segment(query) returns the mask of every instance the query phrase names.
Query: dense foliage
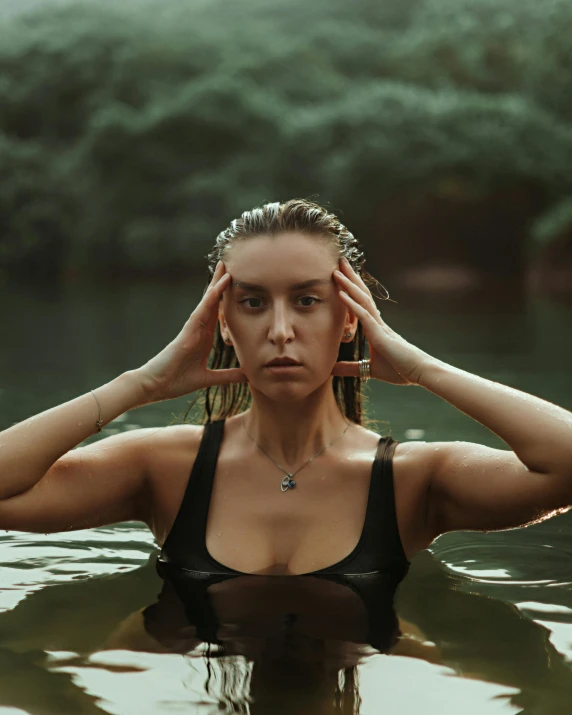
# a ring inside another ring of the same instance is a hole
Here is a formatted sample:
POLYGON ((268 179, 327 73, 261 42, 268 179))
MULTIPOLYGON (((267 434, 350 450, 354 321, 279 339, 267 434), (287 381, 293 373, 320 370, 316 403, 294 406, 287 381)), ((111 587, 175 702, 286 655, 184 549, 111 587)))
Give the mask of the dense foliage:
POLYGON ((559 207, 571 193, 572 103, 572 4, 567 0, 398 0, 380 4, 377 0, 241 0, 135 0, 84 2, 36 5, 33 12, 8 14, 0 28, 0 266, 7 270, 40 265, 55 274, 76 269, 151 271, 187 270, 203 261, 217 233, 242 211, 266 201, 307 196, 333 207, 354 232, 366 232, 378 198, 399 190, 425 186, 440 176, 461 174, 483 190, 521 180, 538 182, 559 207))

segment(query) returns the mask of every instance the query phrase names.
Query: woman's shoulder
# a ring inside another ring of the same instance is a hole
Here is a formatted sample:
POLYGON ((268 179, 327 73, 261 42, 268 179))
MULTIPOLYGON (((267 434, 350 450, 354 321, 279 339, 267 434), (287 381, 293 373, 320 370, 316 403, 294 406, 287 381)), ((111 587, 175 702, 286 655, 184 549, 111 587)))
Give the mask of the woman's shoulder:
POLYGON ((430 480, 430 455, 434 449, 431 443, 416 441, 401 441, 385 432, 379 434, 374 431, 360 427, 358 432, 359 436, 352 448, 359 452, 363 451, 364 459, 374 449, 373 444, 381 439, 397 442, 391 458, 391 472, 393 479, 395 506, 399 532, 406 553, 409 561, 413 555, 429 546, 434 537, 426 518, 430 480))
POLYGON ((183 496, 190 470, 196 459, 204 431, 204 425, 185 424, 169 425, 158 430, 146 442, 145 464, 146 468, 146 492, 143 501, 146 506, 143 510, 146 516, 145 521, 160 543, 168 531, 170 521, 176 513, 183 496))
POLYGON ((187 423, 164 426, 148 435, 145 443, 149 465, 151 469, 158 468, 163 472, 165 465, 164 460, 188 455, 198 450, 204 431, 204 425, 198 425, 187 423))
POLYGON ((427 487, 427 483, 430 473, 430 457, 433 452, 433 447, 430 443, 419 441, 401 441, 384 430, 379 433, 356 424, 357 436, 352 446, 358 451, 368 452, 381 440, 396 444, 392 454, 392 463, 394 480, 404 486, 408 493, 412 490, 417 494, 422 494, 427 487))
POLYGON ((394 465, 394 469, 416 475, 419 478, 428 478, 430 473, 431 459, 434 452, 434 446, 428 442, 415 440, 411 441, 399 442, 395 448, 393 460, 394 465))

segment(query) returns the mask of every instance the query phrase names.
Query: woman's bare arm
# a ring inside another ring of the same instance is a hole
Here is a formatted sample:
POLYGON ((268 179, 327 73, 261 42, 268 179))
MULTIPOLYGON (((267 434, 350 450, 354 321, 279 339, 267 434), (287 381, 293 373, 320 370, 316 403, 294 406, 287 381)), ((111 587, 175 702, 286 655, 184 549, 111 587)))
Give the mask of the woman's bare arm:
MULTIPOLYGON (((96 422, 99 414, 98 405, 90 391, 81 396, 31 417, 5 430, 0 433, 0 501, 23 493, 35 486, 61 457, 97 431, 96 422)), ((105 425, 125 412, 148 403, 148 398, 142 388, 138 373, 129 370, 94 390, 101 406, 101 417, 105 425)))
POLYGON ((429 510, 437 533, 458 530, 493 530, 510 528, 531 523, 568 509, 572 504, 572 413, 541 398, 475 375, 435 360, 424 368, 419 384, 448 402, 492 431, 507 443, 511 451, 495 449, 472 443, 431 443, 424 446, 426 462, 431 473, 429 510))
POLYGON ((241 368, 208 369, 208 359, 212 348, 220 299, 231 278, 220 260, 207 290, 178 335, 159 353, 138 369, 128 371, 97 389, 97 402, 91 392, 34 416, 0 433, 0 528, 29 531, 57 531, 95 526, 134 519, 147 521, 149 516, 145 487, 151 463, 159 450, 155 437, 165 429, 144 429, 112 436, 76 450, 72 449, 96 432, 100 402, 102 422, 107 423, 128 410, 147 404, 180 397, 211 385, 248 381, 241 368))
MULTIPOLYGON (((448 531, 505 529, 534 522, 566 510, 572 505, 572 412, 540 398, 456 368, 432 357, 406 341, 385 323, 368 288, 344 257, 340 262, 340 270, 333 274, 340 287, 339 297, 361 322, 370 347, 371 376, 395 384, 422 386, 480 423, 504 440, 511 450, 498 450, 472 443, 424 443, 399 452, 402 456, 425 468, 428 498, 425 524, 433 537, 448 531)), ((331 373, 342 376, 360 375, 357 361, 339 361, 331 373)))

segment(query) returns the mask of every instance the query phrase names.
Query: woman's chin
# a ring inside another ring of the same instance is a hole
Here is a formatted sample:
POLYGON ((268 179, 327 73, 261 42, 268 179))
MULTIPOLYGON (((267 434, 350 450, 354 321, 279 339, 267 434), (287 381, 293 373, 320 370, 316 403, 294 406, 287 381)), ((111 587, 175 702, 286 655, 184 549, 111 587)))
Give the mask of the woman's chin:
POLYGON ((286 403, 294 403, 302 401, 314 395, 319 390, 324 388, 324 384, 314 384, 310 385, 307 383, 282 382, 281 384, 269 384, 267 382, 254 386, 254 391, 262 395, 271 400, 275 400, 286 403))

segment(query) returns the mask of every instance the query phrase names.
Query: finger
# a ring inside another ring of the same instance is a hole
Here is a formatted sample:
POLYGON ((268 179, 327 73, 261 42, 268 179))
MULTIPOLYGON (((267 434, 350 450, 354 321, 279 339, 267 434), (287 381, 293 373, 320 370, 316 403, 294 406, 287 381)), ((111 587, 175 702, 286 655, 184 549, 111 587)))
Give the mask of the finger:
POLYGON ((368 295, 373 299, 373 297, 368 287, 364 282, 360 275, 355 271, 349 262, 345 257, 342 257, 341 261, 340 259, 341 272, 353 282, 357 285, 368 295))
POLYGON ((226 273, 226 269, 223 262, 219 260, 216 265, 213 274, 209 283, 207 287, 208 288, 217 284, 221 277, 226 273))
POLYGON ((352 313, 359 319, 363 326, 367 338, 371 341, 372 340, 368 330, 381 327, 382 323, 378 320, 379 316, 374 317, 370 311, 365 308, 346 293, 341 290, 339 294, 341 299, 352 313))
POLYGON ((224 273, 215 284, 210 284, 196 310, 197 316, 201 325, 206 328, 214 330, 218 316, 218 305, 223 292, 228 287, 231 277, 229 273, 224 273))
POLYGON ((219 260, 216 265, 211 280, 210 285, 212 285, 216 283, 224 272, 223 267, 224 266, 223 262, 219 260))
POLYGON ((331 374, 334 376, 349 377, 360 377, 360 372, 359 363, 354 361, 340 361, 335 364, 331 374))
POLYGON ((376 322, 381 325, 383 321, 382 321, 380 313, 370 293, 367 294, 353 282, 348 278, 336 271, 334 274, 335 275, 339 286, 352 298, 354 302, 358 304, 367 311, 376 322))

